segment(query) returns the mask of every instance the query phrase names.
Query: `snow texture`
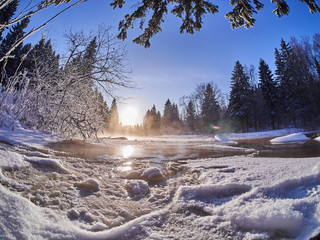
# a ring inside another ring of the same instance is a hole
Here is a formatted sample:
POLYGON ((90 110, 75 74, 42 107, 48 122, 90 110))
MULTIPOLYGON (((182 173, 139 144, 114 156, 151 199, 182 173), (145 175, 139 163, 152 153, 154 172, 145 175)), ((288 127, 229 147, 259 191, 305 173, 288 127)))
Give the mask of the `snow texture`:
POLYGON ((90 178, 82 182, 80 182, 75 184, 76 187, 84 189, 90 191, 99 191, 100 189, 100 185, 98 181, 92 178, 90 178))
MULTIPOLYGON (((251 156, 239 156, 235 157, 213 158, 190 160, 184 162, 185 175, 170 179, 166 179, 166 183, 170 188, 172 199, 160 209, 133 219, 119 226, 108 229, 104 223, 96 222, 86 228, 76 221, 72 221, 65 215, 59 215, 59 211, 55 211, 38 206, 19 194, 11 191, 4 185, 0 184, 0 233, 1 239, 106 239, 291 239, 304 240, 317 235, 320 231, 320 158, 255 158, 251 156), (192 179, 188 183, 185 179, 192 179)), ((2 171, 30 166, 30 162, 38 164, 44 164, 52 168, 65 169, 58 161, 46 159, 39 157, 28 157, 16 152, 0 149, 0 166, 2 171)), ((148 194, 151 188, 146 181, 165 179, 159 168, 149 167, 139 175, 144 179, 125 180, 124 185, 134 194, 148 194)), ((75 185, 81 188, 96 191, 100 190, 100 184, 96 179, 90 178, 75 185)), ((40 135, 38 140, 27 139, 23 144, 28 143, 42 144, 40 135)), ((75 218, 81 214, 74 209, 68 212, 75 218)), ((296 134, 294 138, 301 140, 301 134, 296 134)), ((102 190, 97 194, 104 194, 102 190)), ((20 135, 20 140, 25 139, 20 135)))

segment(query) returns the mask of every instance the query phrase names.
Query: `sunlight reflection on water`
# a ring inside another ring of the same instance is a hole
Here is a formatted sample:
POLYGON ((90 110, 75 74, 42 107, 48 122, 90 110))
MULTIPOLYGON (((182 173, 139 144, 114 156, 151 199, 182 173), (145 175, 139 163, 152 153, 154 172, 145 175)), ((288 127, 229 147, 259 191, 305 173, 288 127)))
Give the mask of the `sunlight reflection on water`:
POLYGON ((132 170, 132 162, 128 161, 130 162, 127 162, 123 163, 123 165, 117 168, 118 170, 123 172, 132 170))
POLYGON ((126 145, 128 146, 124 146, 121 150, 123 159, 124 158, 128 158, 132 156, 135 152, 135 150, 134 146, 130 145, 126 145))

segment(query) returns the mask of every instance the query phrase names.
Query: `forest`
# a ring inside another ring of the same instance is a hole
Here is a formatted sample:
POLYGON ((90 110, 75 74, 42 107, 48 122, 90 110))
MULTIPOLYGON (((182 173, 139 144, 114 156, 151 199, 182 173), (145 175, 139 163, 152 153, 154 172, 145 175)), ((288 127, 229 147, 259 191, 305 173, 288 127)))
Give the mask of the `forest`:
MULTIPOLYGON (((167 100, 164 106, 164 112, 160 113, 154 104, 145 114, 143 124, 135 126, 124 126, 120 123, 117 108, 117 100, 113 95, 114 87, 133 87, 126 59, 126 50, 116 37, 111 34, 108 27, 100 25, 95 32, 87 33, 70 31, 65 34, 67 49, 63 55, 57 54, 49 39, 44 35, 35 45, 16 41, 22 38, 31 19, 26 18, 7 29, 2 28, 0 34, 0 81, 1 85, 0 100, 0 126, 14 127, 15 120, 28 127, 46 131, 65 137, 97 138, 98 133, 147 135, 168 134, 206 134, 220 132, 247 132, 292 127, 314 129, 320 126, 320 34, 315 34, 310 42, 308 37, 300 39, 292 38, 287 42, 282 39, 279 47, 275 49, 275 70, 273 74, 265 60, 260 59, 257 73, 254 66, 243 66, 238 60, 235 64, 231 77, 230 93, 223 93, 214 82, 198 84, 190 95, 182 96, 177 104, 167 100), (113 99, 110 108, 106 100, 106 96, 113 99)), ((2 10, 3 22, 9 21, 15 13, 18 3, 14 1, 2 10)))
POLYGON ((146 114, 144 120, 144 129, 146 133, 161 134, 175 133, 179 134, 192 133, 239 132, 270 130, 292 127, 296 128, 315 129, 320 126, 320 66, 319 62, 320 56, 320 34, 315 34, 311 41, 306 37, 299 40, 293 37, 287 42, 281 39, 279 48, 275 48, 275 69, 274 74, 264 59, 260 59, 257 73, 254 66, 243 66, 238 60, 235 64, 231 77, 230 91, 228 95, 222 93, 215 82, 199 84, 192 94, 180 98, 179 104, 181 108, 179 115, 178 106, 169 100, 165 103, 163 115, 156 111, 155 105, 146 114))

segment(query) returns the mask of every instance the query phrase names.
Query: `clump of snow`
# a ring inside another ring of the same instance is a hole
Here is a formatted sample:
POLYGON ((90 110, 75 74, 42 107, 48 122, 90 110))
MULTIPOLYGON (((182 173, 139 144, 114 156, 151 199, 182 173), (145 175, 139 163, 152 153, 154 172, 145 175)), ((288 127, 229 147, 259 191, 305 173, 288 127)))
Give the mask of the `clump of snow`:
POLYGON ((315 140, 320 141, 320 136, 314 139, 315 140))
POLYGON ((62 165, 60 161, 52 159, 46 159, 35 157, 24 157, 25 161, 32 163, 37 164, 54 169, 61 172, 66 173, 70 173, 70 171, 64 167, 62 165))
POLYGON ((275 138, 269 141, 274 144, 289 142, 293 142, 304 141, 311 139, 307 137, 302 133, 300 131, 299 133, 295 133, 280 137, 275 138))
POLYGON ((143 180, 128 180, 126 184, 126 188, 129 194, 134 196, 141 195, 145 195, 149 193, 150 192, 149 187, 147 182, 143 180))
POLYGON ((99 191, 100 189, 100 185, 98 181, 92 178, 90 178, 82 182, 76 183, 74 184, 76 187, 91 191, 99 191))
POLYGON ((141 177, 149 183, 153 184, 158 182, 161 181, 165 180, 165 178, 161 172, 159 168, 154 167, 150 167, 143 171, 141 177))

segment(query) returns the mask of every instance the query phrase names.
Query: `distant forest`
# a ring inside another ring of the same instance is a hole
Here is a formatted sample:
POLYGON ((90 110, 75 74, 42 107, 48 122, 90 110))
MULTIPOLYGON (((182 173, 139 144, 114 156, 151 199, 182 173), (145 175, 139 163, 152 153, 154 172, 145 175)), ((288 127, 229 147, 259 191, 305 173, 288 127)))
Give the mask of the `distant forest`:
POLYGON ((242 132, 268 130, 291 127, 309 129, 320 128, 320 34, 315 34, 311 42, 307 37, 299 41, 292 37, 288 43, 281 39, 280 48, 275 48, 275 70, 273 74, 267 63, 261 58, 257 73, 253 64, 249 67, 243 66, 238 60, 235 64, 231 77, 231 90, 228 96, 222 94, 215 82, 199 84, 191 95, 181 97, 179 103, 181 111, 179 112, 177 104, 173 103, 168 99, 164 107, 163 115, 154 106, 145 114, 143 126, 137 126, 133 129, 125 129, 134 132, 142 132, 146 134, 199 134, 223 132, 242 132))
MULTIPOLYGON (((0 30, 0 126, 13 127, 16 120, 28 127, 51 132, 67 138, 78 136, 85 138, 96 138, 99 132, 146 135, 163 134, 204 134, 222 132, 242 132, 294 127, 313 129, 320 127, 320 34, 315 34, 311 42, 307 37, 300 40, 292 38, 288 43, 281 39, 280 48, 275 48, 275 70, 273 74, 267 63, 261 58, 257 73, 253 66, 245 67, 237 60, 231 75, 231 92, 224 95, 214 82, 198 84, 190 95, 180 97, 179 103, 172 103, 169 98, 165 103, 163 113, 158 112, 154 104, 145 114, 143 124, 135 126, 122 126, 119 122, 116 99, 114 98, 109 108, 103 95, 113 96, 114 86, 132 87, 126 61, 126 51, 114 36, 109 33, 109 29, 102 25, 94 33, 70 32, 65 35, 67 49, 64 55, 57 54, 50 41, 44 37, 34 46, 18 41, 24 34, 29 22, 28 17, 7 29, 0 30)), ((15 1, 5 9, 0 10, 4 23, 13 17, 16 8, 15 1)))

